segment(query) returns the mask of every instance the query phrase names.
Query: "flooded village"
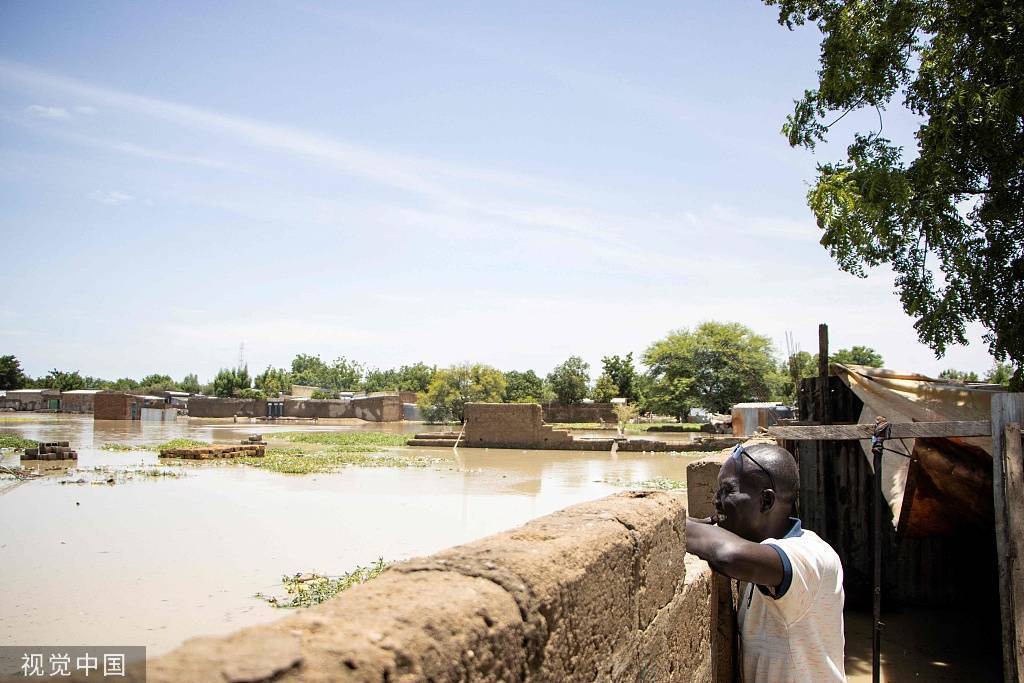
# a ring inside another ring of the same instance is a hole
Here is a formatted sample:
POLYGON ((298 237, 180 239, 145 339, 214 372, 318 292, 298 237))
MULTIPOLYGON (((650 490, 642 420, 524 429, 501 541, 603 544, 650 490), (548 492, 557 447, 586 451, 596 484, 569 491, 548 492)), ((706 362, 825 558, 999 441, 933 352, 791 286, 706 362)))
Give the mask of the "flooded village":
POLYGON ((581 2, 398 2, 64 2, 0 2, 0 681, 172 683, 870 683, 1024 681, 1024 21, 1020 0, 581 2))

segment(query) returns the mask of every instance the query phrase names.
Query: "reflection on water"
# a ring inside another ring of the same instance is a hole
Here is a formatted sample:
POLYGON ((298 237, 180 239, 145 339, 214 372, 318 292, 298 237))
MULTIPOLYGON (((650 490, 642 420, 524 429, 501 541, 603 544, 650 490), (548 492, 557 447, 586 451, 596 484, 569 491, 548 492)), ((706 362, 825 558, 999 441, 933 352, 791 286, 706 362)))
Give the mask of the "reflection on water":
MULTIPOLYGON (((54 476, 21 483, 0 482, 0 644, 88 644, 101 632, 105 643, 148 645, 150 655, 168 650, 192 635, 221 634, 284 615, 252 596, 259 591, 274 592, 282 574, 306 571, 338 574, 381 557, 392 561, 425 554, 522 524, 529 519, 619 490, 612 482, 633 482, 659 478, 684 479, 687 457, 658 454, 549 451, 406 449, 445 459, 437 468, 373 469, 349 468, 336 473, 296 476, 224 464, 184 467, 182 478, 139 478, 113 485, 61 485, 54 476)), ((180 419, 175 423, 94 422, 90 416, 46 415, 31 423, 0 423, 0 428, 40 440, 68 440, 79 450, 78 468, 134 466, 158 462, 153 451, 99 451, 103 443, 153 444, 180 437, 232 443, 252 434, 285 430, 358 429, 426 431, 423 425, 268 425, 180 419)), ((39 463, 62 470, 62 463, 39 463)))

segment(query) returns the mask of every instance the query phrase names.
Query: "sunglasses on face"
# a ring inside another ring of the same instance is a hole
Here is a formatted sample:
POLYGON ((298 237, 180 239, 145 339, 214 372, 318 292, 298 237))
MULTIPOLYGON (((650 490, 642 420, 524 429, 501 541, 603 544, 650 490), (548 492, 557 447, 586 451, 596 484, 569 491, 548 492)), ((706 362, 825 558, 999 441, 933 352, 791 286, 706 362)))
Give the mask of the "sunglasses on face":
POLYGON ((741 445, 737 445, 732 452, 731 457, 740 460, 744 455, 763 472, 767 475, 770 483, 770 487, 773 491, 776 490, 774 479, 771 473, 762 465, 741 445))

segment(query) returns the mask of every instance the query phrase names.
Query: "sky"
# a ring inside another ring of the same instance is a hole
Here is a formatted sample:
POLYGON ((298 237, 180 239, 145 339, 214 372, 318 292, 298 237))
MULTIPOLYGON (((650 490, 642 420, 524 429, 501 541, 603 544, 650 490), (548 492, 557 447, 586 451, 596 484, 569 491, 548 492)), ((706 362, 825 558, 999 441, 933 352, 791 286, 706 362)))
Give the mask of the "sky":
MULTIPOLYGON (((970 344, 939 358, 919 342, 884 267, 861 279, 840 271, 823 246, 805 196, 817 164, 839 159, 852 130, 878 128, 877 117, 850 116, 834 129, 835 142, 812 152, 790 148, 779 131, 796 98, 815 84, 820 35, 810 26, 790 32, 777 24, 777 11, 758 2, 532 3, 131 2, 75 3, 4 1, 0 3, 0 232, 4 286, 0 294, 0 354, 15 354, 33 377, 56 368, 102 377, 197 373, 202 381, 238 362, 240 347, 251 370, 287 365, 298 352, 348 358, 372 367, 470 362, 545 373, 571 355, 581 355, 599 373, 601 356, 642 352, 670 332, 709 320, 738 321, 774 340, 781 358, 789 331, 803 351, 816 352, 818 323, 829 324, 831 349, 865 344, 881 352, 890 368, 935 374, 948 367, 985 372, 992 364, 979 326, 970 327, 970 344)), ((884 113, 885 134, 910 142, 915 121, 894 107, 884 113)))

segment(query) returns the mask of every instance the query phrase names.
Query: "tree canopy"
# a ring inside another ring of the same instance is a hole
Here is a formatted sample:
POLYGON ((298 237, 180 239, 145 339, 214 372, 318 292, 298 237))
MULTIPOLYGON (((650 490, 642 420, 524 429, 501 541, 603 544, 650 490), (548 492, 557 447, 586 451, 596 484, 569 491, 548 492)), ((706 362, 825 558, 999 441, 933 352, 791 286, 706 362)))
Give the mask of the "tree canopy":
POLYGON ((834 123, 862 108, 878 115, 864 118, 871 130, 854 132, 844 160, 818 165, 818 176, 807 196, 823 234, 821 241, 843 270, 864 277, 865 268, 889 264, 905 311, 914 318, 920 340, 942 356, 949 344, 966 344, 966 323, 981 321, 992 356, 1015 365, 1013 386, 1024 387, 1024 130, 1024 10, 1018 0, 764 0, 779 7, 779 22, 789 28, 811 22, 822 31, 819 83, 800 98, 782 130, 792 145, 811 149, 827 139, 834 123), (913 155, 885 136, 883 110, 895 100, 920 119, 913 155))
POLYGON ((418 403, 426 419, 431 422, 464 421, 464 405, 469 402, 501 402, 506 386, 505 376, 501 371, 483 364, 463 364, 436 371, 426 393, 420 399, 418 403))
MULTIPOLYGON (((870 367, 881 368, 884 364, 884 360, 882 356, 872 348, 864 346, 854 346, 848 349, 841 349, 830 355, 829 362, 846 365, 861 365, 870 367)), ((817 354, 814 359, 815 365, 817 364, 817 354)))
POLYGON ((640 398, 638 390, 637 372, 634 365, 632 351, 623 357, 616 355, 602 357, 602 364, 604 372, 615 384, 617 388, 616 396, 624 398, 631 402, 635 402, 640 398))
POLYGON ((14 390, 23 388, 28 380, 22 369, 20 362, 14 355, 5 355, 0 357, 0 389, 6 390, 10 389, 14 390))
POLYGON ((553 396, 550 389, 545 386, 545 381, 532 370, 518 371, 505 371, 506 387, 503 396, 503 401, 510 403, 545 403, 553 396))
POLYGON ((572 356, 563 363, 555 367, 547 377, 549 383, 558 401, 566 404, 579 403, 588 396, 590 379, 589 373, 590 365, 577 356, 572 356))
POLYGON ((653 383, 647 403, 652 410, 681 417, 692 407, 701 407, 718 412, 726 412, 736 403, 754 400, 767 400, 773 396, 773 384, 780 380, 771 340, 738 323, 709 322, 701 323, 695 330, 682 329, 672 332, 664 339, 652 344, 644 354, 643 363, 650 368, 653 383))

